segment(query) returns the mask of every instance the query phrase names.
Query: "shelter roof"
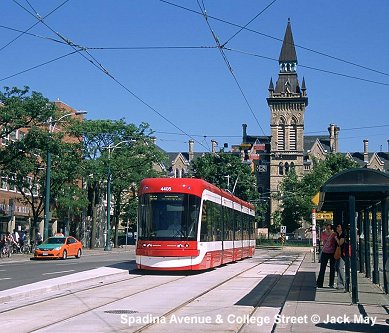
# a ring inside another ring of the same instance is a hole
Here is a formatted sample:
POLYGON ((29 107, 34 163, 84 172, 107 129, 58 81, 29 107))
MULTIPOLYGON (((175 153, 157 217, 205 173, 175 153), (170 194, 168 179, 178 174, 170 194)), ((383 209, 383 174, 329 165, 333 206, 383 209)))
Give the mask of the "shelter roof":
POLYGON ((389 197, 389 174, 376 170, 365 168, 357 168, 355 169, 350 169, 337 174, 331 178, 321 187, 320 192, 319 210, 328 211, 332 211, 344 208, 348 201, 350 195, 355 196, 356 206, 356 211, 364 209, 376 204, 389 197))

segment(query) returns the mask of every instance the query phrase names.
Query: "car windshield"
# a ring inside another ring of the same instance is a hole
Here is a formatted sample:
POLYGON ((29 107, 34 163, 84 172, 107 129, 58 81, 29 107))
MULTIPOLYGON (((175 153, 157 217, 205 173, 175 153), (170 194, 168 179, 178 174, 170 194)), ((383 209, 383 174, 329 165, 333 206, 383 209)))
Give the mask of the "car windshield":
POLYGON ((67 238, 62 238, 56 237, 54 238, 49 238, 46 242, 45 240, 44 244, 64 244, 66 239, 67 238))

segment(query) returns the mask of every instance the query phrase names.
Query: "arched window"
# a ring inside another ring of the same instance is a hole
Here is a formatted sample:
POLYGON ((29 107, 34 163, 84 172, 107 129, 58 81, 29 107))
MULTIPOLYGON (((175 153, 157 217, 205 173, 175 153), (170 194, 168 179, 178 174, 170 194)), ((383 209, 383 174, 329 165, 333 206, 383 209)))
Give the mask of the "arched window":
POLYGON ((289 144, 290 150, 297 150, 297 122, 295 118, 293 118, 292 121, 290 129, 290 133, 289 136, 290 136, 289 140, 289 144))
POLYGON ((294 162, 291 162, 290 165, 290 169, 295 169, 295 165, 294 162))
POLYGON ((279 175, 283 175, 284 173, 284 167, 282 162, 280 162, 279 165, 278 169, 279 167, 279 175))
POLYGON ((282 117, 277 128, 277 140, 278 150, 285 150, 285 121, 282 117))
POLYGON ((289 170, 289 164, 287 161, 285 164, 285 174, 288 174, 289 170))

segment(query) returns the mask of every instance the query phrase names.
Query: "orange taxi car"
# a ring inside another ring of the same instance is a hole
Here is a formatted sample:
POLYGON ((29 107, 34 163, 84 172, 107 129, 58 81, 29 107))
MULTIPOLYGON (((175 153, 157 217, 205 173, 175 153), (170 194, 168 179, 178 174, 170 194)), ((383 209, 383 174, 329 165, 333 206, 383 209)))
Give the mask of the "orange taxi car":
POLYGON ((66 237, 64 236, 55 236, 49 238, 36 248, 34 252, 34 258, 59 258, 66 259, 70 256, 75 256, 76 258, 80 258, 82 253, 82 243, 75 238, 71 236, 66 237))

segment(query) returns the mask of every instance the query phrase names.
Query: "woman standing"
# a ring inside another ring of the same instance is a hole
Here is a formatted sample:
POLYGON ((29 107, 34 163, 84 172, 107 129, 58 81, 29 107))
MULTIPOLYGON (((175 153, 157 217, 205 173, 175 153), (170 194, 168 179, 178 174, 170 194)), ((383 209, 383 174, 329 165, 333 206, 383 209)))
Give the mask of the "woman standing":
POLYGON ((321 239, 323 246, 320 261, 320 271, 317 280, 317 287, 322 289, 323 285, 325 272, 327 265, 328 261, 330 261, 330 268, 329 285, 330 289, 334 287, 335 265, 334 253, 336 248, 336 244, 335 238, 336 234, 332 231, 331 224, 326 224, 326 229, 322 234, 321 239))
POLYGON ((335 263, 335 269, 337 273, 338 280, 337 281, 337 289, 341 289, 344 290, 345 286, 345 275, 344 268, 345 264, 344 257, 345 256, 344 252, 344 248, 345 238, 342 228, 342 224, 337 224, 336 229, 336 237, 335 235, 336 246, 340 246, 341 250, 341 256, 335 263))

